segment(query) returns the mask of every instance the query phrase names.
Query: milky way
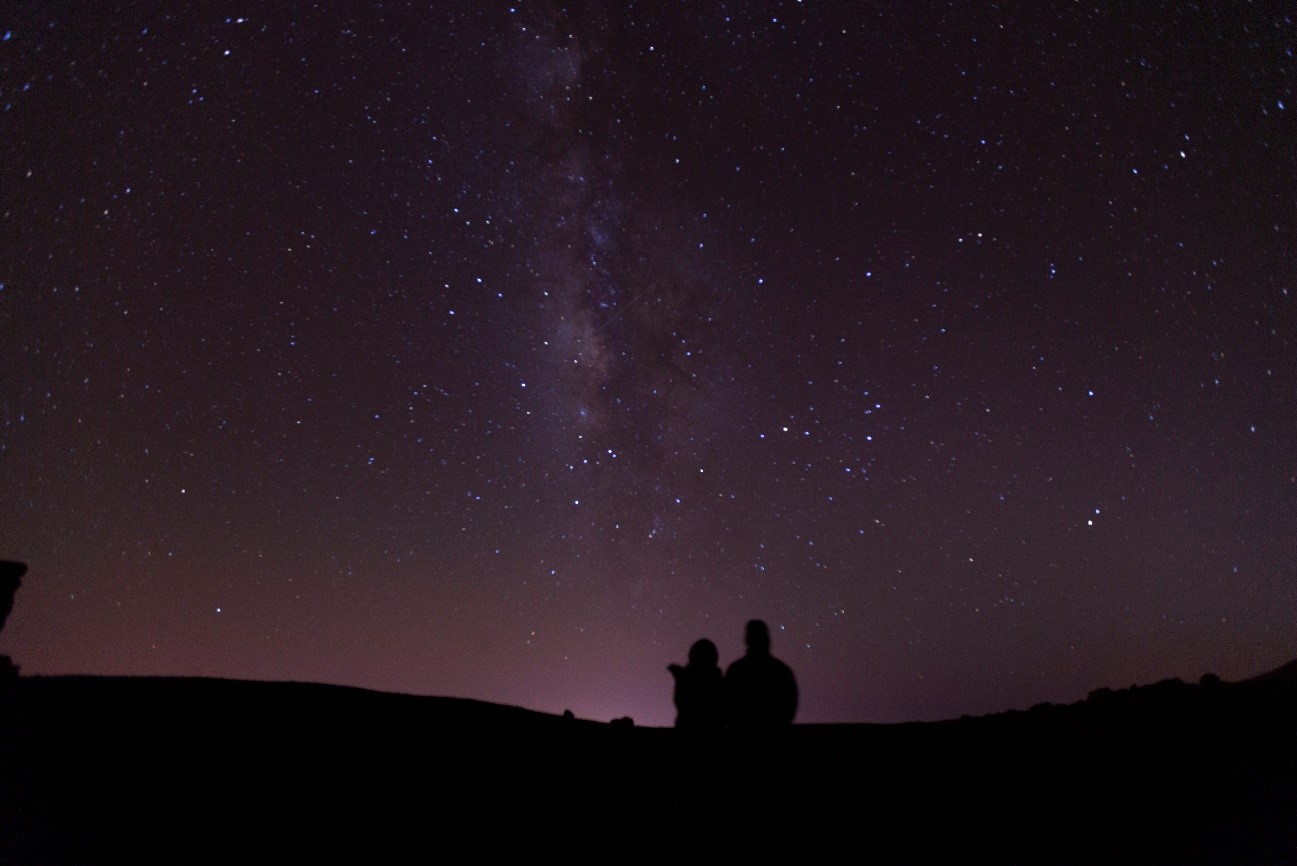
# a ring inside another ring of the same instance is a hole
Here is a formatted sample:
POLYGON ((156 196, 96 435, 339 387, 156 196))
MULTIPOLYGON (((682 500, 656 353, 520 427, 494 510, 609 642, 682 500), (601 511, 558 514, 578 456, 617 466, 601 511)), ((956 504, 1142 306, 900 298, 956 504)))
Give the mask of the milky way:
POLYGON ((1248 676, 1297 657, 1297 577, 1289 542, 1297 522, 1297 348, 1292 190, 1297 189, 1293 15, 1279 4, 1242 7, 862 4, 790 2, 281 4, 271 11, 129 4, 111 13, 20 4, 0 17, 0 221, 0 343, 9 362, 0 374, 0 554, 31 565, 0 647, 31 673, 173 674, 324 681, 670 724, 667 666, 704 635, 735 659, 746 619, 762 616, 802 685, 801 721, 894 721, 993 711, 1166 677, 1248 676))

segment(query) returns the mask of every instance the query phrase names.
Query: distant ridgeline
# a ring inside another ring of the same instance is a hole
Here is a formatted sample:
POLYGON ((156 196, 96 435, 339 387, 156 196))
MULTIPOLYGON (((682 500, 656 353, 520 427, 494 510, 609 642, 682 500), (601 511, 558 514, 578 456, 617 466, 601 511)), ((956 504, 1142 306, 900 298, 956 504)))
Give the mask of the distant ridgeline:
POLYGON ((1196 685, 1173 680, 1148 686, 1096 691, 1081 703, 957 720, 896 725, 795 725, 766 736, 699 738, 686 731, 579 720, 467 700, 387 694, 340 686, 164 677, 22 677, 0 693, 0 863, 242 862, 250 850, 284 862, 405 861, 410 851, 506 853, 508 857, 648 861, 711 851, 719 861, 748 860, 788 846, 797 862, 835 861, 844 838, 869 862, 1126 863, 1297 863, 1297 663, 1248 681, 1227 683, 1209 675, 1196 685))
POLYGON ((982 718, 992 718, 1025 714, 1041 717, 1095 719, 1107 717, 1142 718, 1155 722, 1165 717, 1205 712, 1238 710, 1261 701, 1273 711, 1297 710, 1297 659, 1277 669, 1252 679, 1229 683, 1212 673, 1204 674, 1195 685, 1176 678, 1165 679, 1152 684, 1116 689, 1105 687, 1091 691, 1085 700, 1069 704, 1039 703, 1024 711, 1012 710, 982 718))
MULTIPOLYGON (((0 655, 0 863, 243 862, 251 851, 261 860, 370 862, 471 851, 512 857, 614 860, 771 858, 772 852, 795 851, 798 861, 838 860, 844 849, 872 862, 1297 864, 1297 661, 1252 679, 1229 683, 1210 673, 1193 685, 1177 679, 1116 690, 1101 687, 1079 702, 932 723, 801 725, 742 735, 635 727, 628 719, 606 724, 469 700, 392 694, 331 685, 162 677, 17 676, 17 665, 0 655)), ((0 561, 0 629, 27 567, 0 561)))
POLYGON ((1258 678, 1230 684, 1208 675, 1198 685, 1171 680, 1141 687, 1097 690, 1080 703, 941 722, 886 725, 795 725, 762 737, 698 737, 681 730, 593 722, 473 701, 382 693, 338 686, 187 678, 22 677, 0 691, 0 863, 242 862, 248 851, 290 862, 369 862, 464 850, 537 858, 643 860, 699 851, 743 860, 788 846, 802 861, 830 860, 846 838, 862 861, 885 862, 1293 864, 1297 853, 1297 662, 1258 678))

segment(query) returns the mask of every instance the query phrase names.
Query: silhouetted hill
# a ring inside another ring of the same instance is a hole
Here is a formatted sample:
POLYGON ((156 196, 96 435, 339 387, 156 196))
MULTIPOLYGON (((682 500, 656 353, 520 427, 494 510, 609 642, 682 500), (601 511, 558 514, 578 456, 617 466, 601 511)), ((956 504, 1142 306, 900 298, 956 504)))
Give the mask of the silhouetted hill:
POLYGON ((977 856, 1022 863, 1297 863, 1297 687, 1294 664, 1242 683, 1166 681, 1148 686, 1097 691, 1076 704, 926 724, 797 726, 774 741, 690 741, 673 730, 595 723, 473 701, 389 694, 325 685, 158 678, 32 677, 14 682, 0 701, 0 862, 326 862, 542 855, 606 862, 790 852, 878 862, 945 862, 977 856))
POLYGON ((1274 670, 1245 681, 1240 684, 1245 686, 1292 690, 1292 694, 1297 695, 1297 659, 1296 659, 1274 670))

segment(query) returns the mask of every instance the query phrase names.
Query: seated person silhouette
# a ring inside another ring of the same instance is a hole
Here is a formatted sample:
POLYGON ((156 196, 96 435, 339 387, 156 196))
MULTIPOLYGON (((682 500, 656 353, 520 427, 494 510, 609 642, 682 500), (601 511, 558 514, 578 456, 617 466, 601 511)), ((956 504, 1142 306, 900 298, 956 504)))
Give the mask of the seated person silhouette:
POLYGON ((730 665, 725 675, 725 692, 728 722, 732 730, 744 732, 768 731, 790 725, 795 717, 798 701, 798 689, 790 667, 770 654, 770 636, 766 624, 760 620, 752 620, 747 623, 745 636, 747 655, 730 665))
POLYGON ((719 654, 716 645, 708 639, 700 639, 693 644, 688 653, 688 665, 669 664, 668 669, 675 679, 674 702, 678 712, 675 724, 678 729, 694 731, 720 731, 724 723, 723 678, 718 664, 719 654))

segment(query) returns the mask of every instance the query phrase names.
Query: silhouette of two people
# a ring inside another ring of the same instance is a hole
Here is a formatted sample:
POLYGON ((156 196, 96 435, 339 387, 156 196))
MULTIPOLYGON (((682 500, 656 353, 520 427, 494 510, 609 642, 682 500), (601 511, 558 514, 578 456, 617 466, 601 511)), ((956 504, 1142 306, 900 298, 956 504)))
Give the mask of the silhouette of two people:
POLYGON ((722 677, 718 663, 719 655, 715 645, 708 639, 698 640, 690 649, 688 666, 670 665, 669 669, 675 678, 676 727, 684 730, 715 731, 728 727, 732 731, 748 733, 773 730, 791 725, 799 703, 795 677, 789 667, 771 654, 769 631, 764 621, 752 620, 747 623, 745 634, 747 654, 730 665, 722 677))

